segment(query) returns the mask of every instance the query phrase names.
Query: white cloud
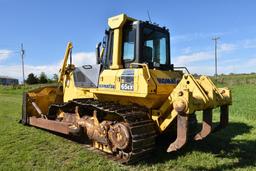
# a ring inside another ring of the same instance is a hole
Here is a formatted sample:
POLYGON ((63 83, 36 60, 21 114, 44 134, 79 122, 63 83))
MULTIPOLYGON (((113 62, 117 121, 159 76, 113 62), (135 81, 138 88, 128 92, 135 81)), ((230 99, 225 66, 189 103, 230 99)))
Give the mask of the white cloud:
MULTIPOLYGON (((183 42, 187 42, 192 40, 201 39, 199 40, 205 39, 209 39, 208 46, 201 47, 201 51, 193 51, 193 46, 191 47, 179 48, 179 56, 174 56, 172 61, 175 66, 185 66, 189 69, 191 73, 197 73, 201 74, 214 75, 214 44, 210 44, 211 37, 215 35, 221 36, 219 35, 230 34, 227 32, 225 33, 217 33, 219 34, 211 33, 196 33, 188 34, 173 36, 172 41, 174 45, 183 42)), ((252 37, 253 38, 237 40, 232 42, 222 42, 222 39, 218 43, 218 73, 223 73, 227 74, 232 72, 235 73, 245 73, 256 72, 256 57, 252 58, 244 57, 247 59, 245 60, 241 57, 239 53, 234 53, 240 50, 252 49, 256 49, 256 38, 252 37), (227 56, 228 52, 234 54, 234 56, 228 55, 227 56)))
POLYGON ((187 54, 192 52, 192 48, 191 47, 188 47, 184 48, 180 50, 182 54, 187 54))
MULTIPOLYGON (((209 50, 205 50, 203 51, 195 52, 187 54, 186 53, 182 55, 175 57, 174 56, 173 63, 177 66, 183 66, 187 67, 190 71, 192 73, 196 73, 209 75, 213 75, 214 71, 214 50, 210 51, 209 50), (212 65, 209 65, 209 61, 212 61, 212 65)), ((227 59, 219 58, 218 71, 220 73, 228 73, 232 72, 236 73, 243 72, 250 72, 249 69, 254 70, 253 67, 256 67, 256 59, 254 60, 249 61, 248 63, 240 61, 241 60, 237 58, 227 59), (237 63, 241 63, 238 67, 237 63)), ((234 51, 238 49, 238 47, 242 47, 245 48, 241 42, 237 43, 220 43, 218 46, 218 55, 225 56, 225 53, 229 53, 234 51)), ((189 48, 184 48, 186 49, 181 49, 181 53, 183 53, 187 51, 188 50, 192 50, 189 48)), ((247 39, 247 42, 250 42, 250 48, 251 48, 253 44, 253 40, 249 41, 247 39)), ((249 48, 249 46, 246 47, 249 48)))
POLYGON ((256 48, 256 39, 245 39, 247 40, 243 40, 242 43, 242 47, 245 48, 256 48))
MULTIPOLYGON (((41 72, 45 72, 47 75, 47 76, 51 78, 53 75, 54 74, 58 74, 60 68, 62 63, 62 61, 60 62, 55 63, 57 64, 41 65, 28 65, 28 64, 24 66, 25 70, 25 76, 26 78, 29 73, 33 73, 36 75, 40 75, 41 72)), ((96 62, 95 56, 93 52, 80 52, 78 53, 74 53, 73 56, 73 63, 77 66, 81 66, 87 64, 95 64, 96 62)), ((21 65, 0 65, 0 75, 8 76, 12 77, 17 78, 20 80, 22 80, 22 72, 21 65)))
POLYGON ((171 41, 176 43, 181 42, 188 42, 194 40, 203 39, 207 39, 211 40, 211 38, 217 35, 220 36, 232 33, 233 32, 216 32, 208 33, 197 32, 193 33, 189 33, 187 34, 177 35, 171 36, 171 41))
POLYGON ((256 38, 251 38, 253 39, 244 39, 237 41, 236 41, 233 43, 220 43, 218 51, 219 50, 221 52, 228 52, 240 49, 243 49, 256 48, 256 38))
MULTIPOLYGON (((226 74, 233 73, 247 73, 256 72, 256 58, 249 58, 249 60, 245 61, 238 59, 226 59, 220 62, 219 61, 218 70, 218 74, 222 74, 222 73, 226 74)), ((196 65, 193 63, 191 63, 187 65, 187 67, 190 72, 190 73, 194 73, 206 75, 213 75, 215 71, 214 65, 204 64, 205 63, 200 63, 200 65, 196 65)))
MULTIPOLYGON (((215 70, 214 67, 214 52, 206 51, 201 51, 203 52, 198 52, 186 55, 182 55, 177 57, 173 59, 173 62, 175 66, 183 66, 187 67, 190 72, 191 73, 195 73, 209 75, 213 75, 215 70), (206 61, 212 61, 212 64, 210 64, 206 61)), ((256 57, 254 58, 249 58, 249 60, 242 60, 239 58, 235 58, 229 59, 231 58, 223 59, 219 59, 218 66, 218 72, 219 74, 223 73, 227 74, 232 73, 245 73, 256 72, 256 57)), ((224 47, 227 48, 224 50, 225 52, 232 51, 233 47, 232 48, 228 46, 227 45, 228 48, 224 47)))
POLYGON ((202 75, 213 75, 214 69, 214 67, 213 66, 209 66, 204 65, 200 66, 191 66, 186 69, 190 70, 188 71, 193 74, 194 73, 196 73, 202 75))
POLYGON ((174 61, 175 65, 180 66, 186 66, 194 62, 203 61, 211 59, 215 58, 214 57, 214 56, 212 52, 203 51, 201 52, 196 52, 191 54, 178 56, 174 58, 174 61))
MULTIPOLYGON (((177 65, 182 65, 189 64, 194 62, 203 61, 211 59, 215 58, 214 57, 214 51, 203 51, 195 52, 191 53, 192 50, 191 47, 186 47, 188 48, 181 49, 181 53, 185 54, 180 56, 174 57, 174 61, 175 61, 177 65)), ((223 43, 224 44, 220 44, 218 49, 218 53, 223 52, 227 52, 225 53, 233 51, 236 49, 236 45, 235 44, 223 43)))
MULTIPOLYGON (((41 72, 45 72, 50 78, 54 75, 52 74, 58 73, 59 69, 58 65, 24 65, 25 72, 25 76, 26 78, 29 73, 34 73, 36 75, 40 75, 41 72)), ((1 75, 6 76, 17 78, 20 80, 22 80, 22 70, 21 65, 0 65, 0 69, 1 75)))
POLYGON ((245 61, 241 61, 235 62, 234 60, 234 62, 227 65, 223 64, 222 65, 218 67, 220 72, 218 73, 247 73, 256 72, 256 58, 250 58, 249 60, 245 61))
POLYGON ((226 52, 233 51, 239 49, 243 49, 256 48, 256 39, 254 38, 250 39, 244 39, 237 41, 233 43, 220 43, 219 47, 219 51, 222 52, 226 52))
POLYGON ((0 51, 0 61, 8 58, 9 56, 10 58, 10 56, 13 52, 11 50, 3 49, 1 50, 0 51))
POLYGON ((95 53, 93 52, 81 52, 73 54, 73 62, 76 66, 80 66, 88 64, 89 65, 96 64, 96 60, 95 53))
POLYGON ((228 65, 236 63, 240 63, 241 61, 241 59, 234 57, 233 58, 223 59, 219 58, 218 60, 220 64, 224 65, 228 65))
POLYGON ((254 66, 255 67, 254 72, 256 69, 256 57, 254 58, 252 58, 246 62, 246 65, 249 67, 254 66))
POLYGON ((220 52, 228 52, 236 50, 237 46, 236 44, 226 43, 221 43, 218 50, 220 52))
MULTIPOLYGON (((251 62, 255 61, 254 62, 254 63, 245 62, 240 64, 241 65, 237 65, 233 63, 224 65, 219 65, 218 68, 218 74, 222 74, 222 73, 226 74, 233 73, 247 73, 256 72, 256 60, 252 60, 251 62)), ((187 68, 191 74, 195 73, 203 75, 214 75, 215 69, 213 65, 208 65, 210 64, 204 65, 204 64, 200 66, 191 65, 187 67, 187 68)))

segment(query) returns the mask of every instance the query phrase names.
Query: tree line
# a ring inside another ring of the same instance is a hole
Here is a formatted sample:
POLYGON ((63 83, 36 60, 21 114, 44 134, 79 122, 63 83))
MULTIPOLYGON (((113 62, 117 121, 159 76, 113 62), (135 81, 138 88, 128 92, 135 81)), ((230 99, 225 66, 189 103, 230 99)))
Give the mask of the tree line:
POLYGON ((58 76, 57 74, 53 74, 53 77, 51 78, 47 77, 47 75, 43 72, 41 72, 39 76, 38 76, 33 73, 28 74, 28 76, 26 80, 24 81, 28 84, 41 84, 52 83, 56 83, 58 80, 58 76))

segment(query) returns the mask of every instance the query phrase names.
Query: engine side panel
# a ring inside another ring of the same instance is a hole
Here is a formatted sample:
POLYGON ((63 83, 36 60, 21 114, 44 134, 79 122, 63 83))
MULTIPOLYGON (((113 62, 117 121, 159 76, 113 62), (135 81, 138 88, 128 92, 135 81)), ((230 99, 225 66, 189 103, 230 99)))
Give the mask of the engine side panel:
POLYGON ((74 76, 75 86, 77 87, 90 88, 94 88, 98 87, 99 73, 100 75, 101 65, 99 64, 97 65, 85 65, 80 67, 76 67, 74 71, 74 76))
MULTIPOLYGON (((72 75, 76 72, 72 72, 69 77, 66 77, 63 87, 64 87, 64 102, 75 99, 90 98, 98 99, 102 101, 113 101, 118 102, 124 104, 135 104, 142 105, 148 108, 157 108, 167 99, 169 95, 176 86, 182 76, 182 72, 172 71, 148 70, 148 71, 144 68, 127 68, 129 69, 109 70, 103 70, 99 76, 98 88, 94 86, 88 87, 79 87, 75 82, 76 76, 72 75)), ((92 77, 97 77, 96 73, 92 77)))

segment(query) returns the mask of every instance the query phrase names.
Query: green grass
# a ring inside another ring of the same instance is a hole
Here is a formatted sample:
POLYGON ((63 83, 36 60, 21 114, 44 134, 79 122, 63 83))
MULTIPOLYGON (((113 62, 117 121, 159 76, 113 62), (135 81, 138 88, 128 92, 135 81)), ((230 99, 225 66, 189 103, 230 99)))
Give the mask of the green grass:
MULTIPOLYGON (((189 142, 183 149, 178 152, 170 154, 164 152, 165 149, 160 145, 151 159, 139 163, 135 165, 126 166, 116 163, 85 149, 84 145, 45 131, 31 127, 22 125, 18 123, 21 111, 21 101, 22 89, 16 89, 0 87, 0 170, 256 170, 256 90, 256 86, 252 84, 231 86, 233 97, 233 104, 230 109, 230 123, 227 128, 217 133, 211 135, 206 139, 200 142, 189 142)), ((215 110, 214 114, 217 115, 218 110, 215 110)))

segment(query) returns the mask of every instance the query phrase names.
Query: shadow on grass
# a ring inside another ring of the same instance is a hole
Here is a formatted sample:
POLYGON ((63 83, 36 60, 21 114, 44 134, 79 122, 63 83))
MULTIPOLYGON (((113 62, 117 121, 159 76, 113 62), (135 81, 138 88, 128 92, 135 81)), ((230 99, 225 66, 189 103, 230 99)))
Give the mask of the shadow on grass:
MULTIPOLYGON (((152 156, 155 156, 149 159, 140 161, 140 162, 133 165, 151 166, 155 164, 165 163, 170 160, 178 160, 178 157, 184 156, 191 152, 196 151, 213 154, 218 158, 224 158, 237 159, 237 161, 232 163, 226 163, 218 165, 214 168, 208 169, 209 168, 193 165, 187 169, 196 170, 219 170, 240 168, 254 166, 256 166, 255 162, 256 160, 256 141, 232 140, 236 136, 244 134, 249 133, 252 127, 244 123, 232 122, 234 123, 229 123, 228 127, 207 137, 205 140, 196 142, 191 140, 180 150, 176 152, 171 153, 167 153, 166 150, 169 144, 175 140, 167 135, 162 135, 161 139, 157 141, 157 149, 152 156)), ((74 136, 74 137, 50 131, 48 131, 54 134, 78 143, 85 144, 83 143, 88 142, 88 139, 74 136)))
MULTIPOLYGON (((232 140, 235 136, 244 134, 249 132, 253 128, 244 123, 240 123, 236 122, 234 123, 229 123, 228 127, 222 130, 211 135, 204 140, 197 142, 190 140, 184 148, 177 152, 172 153, 168 153, 165 151, 172 140, 168 142, 163 140, 157 144, 157 150, 155 151, 154 158, 149 159, 143 163, 139 164, 146 165, 152 165, 158 163, 163 163, 169 160, 175 160, 181 156, 185 156, 188 152, 197 151, 208 153, 212 154, 219 158, 228 158, 232 159, 236 158, 238 161, 231 163, 223 164, 211 169, 212 170, 216 170, 231 169, 247 167, 252 166, 256 166, 256 141, 232 140)), ((195 170, 210 170, 204 167, 196 167, 195 165, 188 169, 195 170)))

